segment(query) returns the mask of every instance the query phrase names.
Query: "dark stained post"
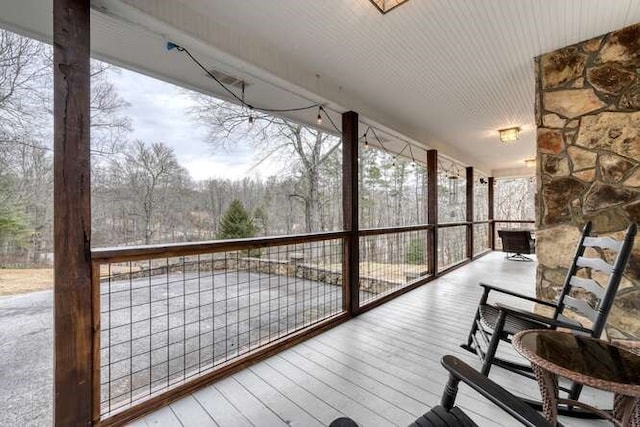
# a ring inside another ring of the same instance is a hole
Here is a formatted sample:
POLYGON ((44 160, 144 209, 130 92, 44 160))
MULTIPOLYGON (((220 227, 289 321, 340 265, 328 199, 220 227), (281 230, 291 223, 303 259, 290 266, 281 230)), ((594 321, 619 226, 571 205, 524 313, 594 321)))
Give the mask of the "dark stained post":
POLYGON ((466 240, 466 255, 468 259, 473 258, 474 240, 473 232, 474 228, 473 224, 474 218, 474 172, 473 167, 466 167, 466 221, 471 223, 467 225, 466 240))
POLYGON ((358 113, 350 111, 342 114, 343 169, 343 226, 348 235, 344 245, 343 258, 343 309, 354 315, 359 311, 359 218, 358 169, 358 113))
POLYGON ((495 181, 493 177, 488 177, 488 210, 489 230, 489 241, 488 243, 491 250, 495 250, 495 234, 494 211, 494 191, 495 181))
POLYGON ((90 246, 91 229, 90 182, 90 0, 53 0, 54 89, 54 264, 54 425, 59 426, 74 426, 91 425, 93 396, 92 383, 92 276, 90 246))
POLYGON ((438 256, 437 252, 438 232, 438 195, 437 186, 438 182, 437 175, 437 150, 427 150, 427 200, 428 204, 427 215, 427 223, 433 226, 428 235, 427 245, 428 263, 428 271, 432 276, 436 276, 438 271, 438 256))

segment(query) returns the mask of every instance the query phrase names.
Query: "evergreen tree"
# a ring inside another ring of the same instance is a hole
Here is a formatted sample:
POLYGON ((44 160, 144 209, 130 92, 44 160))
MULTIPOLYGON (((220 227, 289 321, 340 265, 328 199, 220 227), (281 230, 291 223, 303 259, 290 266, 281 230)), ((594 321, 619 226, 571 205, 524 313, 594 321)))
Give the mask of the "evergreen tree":
POLYGON ((4 175, 0 173, 0 255, 3 255, 12 249, 11 246, 20 247, 26 244, 25 237, 27 237, 27 230, 26 223, 22 215, 23 209, 17 201, 17 195, 13 192, 14 184, 11 178, 8 174, 4 175))
POLYGON ((220 219, 217 237, 220 239, 233 239, 254 237, 257 230, 252 218, 251 218, 241 202, 238 199, 234 199, 230 204, 227 210, 220 219))

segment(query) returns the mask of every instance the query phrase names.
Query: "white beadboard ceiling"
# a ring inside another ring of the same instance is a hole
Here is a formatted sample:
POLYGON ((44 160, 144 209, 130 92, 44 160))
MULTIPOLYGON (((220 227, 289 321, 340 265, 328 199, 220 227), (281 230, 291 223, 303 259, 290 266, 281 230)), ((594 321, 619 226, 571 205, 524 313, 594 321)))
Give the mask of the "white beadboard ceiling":
MULTIPOLYGON (((426 147, 432 148, 494 175, 515 174, 524 167, 524 159, 535 156, 534 85, 533 57, 640 21, 640 0, 411 0, 383 16, 368 0, 94 0, 92 44, 96 55, 165 79, 216 93, 211 81, 196 72, 190 64, 163 50, 162 39, 171 39, 188 47, 209 65, 246 79, 251 85, 246 93, 253 103, 270 106, 297 105, 305 99, 321 101, 338 112, 354 109, 367 121, 426 147), (522 138, 514 145, 500 144, 497 129, 520 125, 522 138)), ((44 21, 34 25, 34 14, 16 12, 16 3, 10 0, 0 1, 0 20, 9 26, 48 37, 44 21)), ((20 4, 27 12, 30 6, 42 9, 41 0, 24 0, 20 4)), ((311 113, 301 119, 312 122, 316 112, 311 113)))

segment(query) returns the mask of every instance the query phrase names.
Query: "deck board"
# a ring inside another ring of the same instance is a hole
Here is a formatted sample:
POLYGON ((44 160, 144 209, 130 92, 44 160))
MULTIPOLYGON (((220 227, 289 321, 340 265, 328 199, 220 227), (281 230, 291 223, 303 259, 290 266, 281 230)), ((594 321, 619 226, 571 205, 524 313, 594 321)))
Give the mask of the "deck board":
POLYGON ((193 395, 195 398, 205 409, 214 421, 221 427, 246 426, 252 425, 246 417, 236 408, 213 386, 210 386, 197 391, 193 395))
POLYGON ((425 408, 423 403, 416 399, 409 396, 398 389, 391 387, 375 376, 371 376, 358 371, 351 365, 338 362, 322 353, 307 346, 299 346, 292 351, 305 358, 330 371, 334 374, 342 378, 349 378, 350 382, 359 386, 367 390, 399 408, 402 408, 415 418, 423 414, 425 408))
POLYGON ((182 425, 180 421, 173 411, 170 406, 167 406, 146 416, 144 420, 147 426, 162 427, 181 427, 182 425))
POLYGON ((176 416, 182 425, 189 425, 207 427, 218 426, 215 422, 197 400, 192 396, 188 396, 188 397, 173 403, 170 406, 176 416))
POLYGON ((359 402, 373 412, 380 416, 403 425, 411 423, 416 417, 409 412, 397 406, 388 400, 380 393, 371 392, 366 388, 358 384, 353 379, 350 374, 345 372, 346 376, 341 376, 334 373, 330 370, 311 360, 293 351, 288 351, 281 354, 282 358, 313 376, 319 379, 330 387, 359 402))
POLYGON ((297 383, 307 390, 323 400, 330 405, 338 410, 343 414, 352 418, 360 420, 364 425, 379 426, 387 426, 392 424, 391 420, 386 419, 372 411, 356 400, 348 396, 333 388, 323 381, 292 364, 279 355, 272 358, 267 361, 269 365, 297 383))
POLYGON ((287 426, 285 422, 253 395, 246 390, 234 377, 228 377, 217 382, 215 386, 234 407, 238 408, 247 419, 255 426, 276 427, 282 427, 287 426))
POLYGON ((238 382, 261 401, 289 425, 303 427, 307 426, 312 427, 319 427, 324 426, 322 422, 312 416, 299 406, 286 397, 265 381, 250 370, 245 370, 234 376, 238 382))
MULTIPOLYGON (((439 362, 443 355, 451 353, 479 369, 479 360, 459 347, 465 341, 482 291, 477 283, 483 281, 530 295, 534 294, 535 264, 506 261, 502 253, 492 253, 480 259, 332 329, 216 383, 171 406, 159 415, 172 422, 179 420, 184 426, 201 425, 237 426, 254 425, 282 425, 313 426, 326 425, 339 416, 350 416, 361 426, 405 425, 439 402, 448 375, 439 362), (191 406, 196 414, 186 413, 191 406), (203 416, 201 424, 194 420, 203 416)), ((480 426, 513 426, 513 421, 500 410, 463 384, 456 401, 480 426)), ((493 368, 490 377, 511 391, 534 397, 539 397, 536 384, 498 368, 493 368)), ((588 400, 608 407, 612 395, 586 388, 583 394, 588 400)), ((603 422, 560 418, 566 426, 589 426, 608 425, 603 422)), ((510 357, 518 357, 514 350, 501 345, 501 353, 510 357)), ((143 418, 147 425, 158 418, 158 412, 143 418)), ((527 302, 521 308, 531 307, 527 302)))
POLYGON ((328 425, 332 420, 343 415, 338 410, 305 389, 264 362, 251 367, 250 371, 258 376, 276 390, 310 414, 324 425, 328 425))

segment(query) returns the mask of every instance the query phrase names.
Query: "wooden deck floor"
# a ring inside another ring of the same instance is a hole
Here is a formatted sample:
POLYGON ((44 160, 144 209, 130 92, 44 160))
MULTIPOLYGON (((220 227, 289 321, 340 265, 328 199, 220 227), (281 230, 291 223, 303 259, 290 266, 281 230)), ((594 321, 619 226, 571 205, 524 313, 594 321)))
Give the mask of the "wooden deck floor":
MULTIPOLYGON (((439 361, 444 354, 454 354, 476 367, 480 364, 476 358, 458 347, 466 338, 480 294, 479 280, 532 294, 534 290, 535 264, 505 261, 502 253, 493 253, 307 341, 184 398, 131 424, 136 427, 148 425, 159 426, 326 426, 335 418, 346 415, 354 419, 362 426, 406 425, 438 403, 447 377, 439 361)), ((456 403, 465 409, 479 425, 514 425, 513 421, 501 411, 462 385, 456 403)), ((532 396, 538 396, 536 384, 494 367, 490 376, 508 389, 532 396)), ((588 389, 584 392, 588 400, 605 406, 611 402, 611 395, 588 389)), ((568 426, 609 425, 603 422, 578 420, 565 418, 561 421, 568 426)))

